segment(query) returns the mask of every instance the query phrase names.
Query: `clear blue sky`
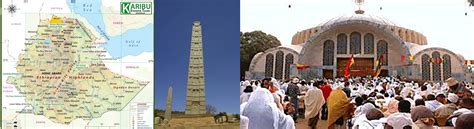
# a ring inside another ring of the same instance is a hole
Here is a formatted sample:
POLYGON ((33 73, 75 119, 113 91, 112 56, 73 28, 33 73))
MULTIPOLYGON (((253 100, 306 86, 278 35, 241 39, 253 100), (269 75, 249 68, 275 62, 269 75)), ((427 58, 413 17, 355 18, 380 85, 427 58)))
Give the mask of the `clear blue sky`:
POLYGON ((155 65, 154 69, 155 87, 155 108, 161 109, 165 109, 168 86, 173 86, 173 110, 180 111, 184 111, 187 81, 187 76, 192 22, 195 20, 200 20, 202 25, 204 61, 205 69, 206 97, 207 103, 216 107, 219 112, 224 112, 239 113, 239 71, 240 67, 239 40, 240 25, 239 20, 239 0, 159 0, 155 2, 155 65))

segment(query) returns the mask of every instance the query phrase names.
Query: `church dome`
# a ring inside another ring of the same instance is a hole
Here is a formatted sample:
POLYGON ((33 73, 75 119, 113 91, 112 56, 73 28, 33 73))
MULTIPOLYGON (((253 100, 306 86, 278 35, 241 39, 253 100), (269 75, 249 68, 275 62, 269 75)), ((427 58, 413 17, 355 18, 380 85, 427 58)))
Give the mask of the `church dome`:
POLYGON ((383 25, 397 26, 396 25, 396 24, 388 19, 381 16, 372 15, 364 14, 355 14, 351 15, 342 15, 331 19, 318 25, 318 26, 322 27, 326 26, 330 26, 336 23, 348 21, 367 21, 377 23, 383 25))
POLYGON ((300 31, 293 35, 292 40, 292 45, 296 45, 303 44, 307 42, 311 36, 320 31, 324 28, 332 27, 341 23, 353 22, 353 23, 358 21, 363 22, 368 22, 384 26, 390 26, 387 28, 390 28, 393 33, 398 36, 406 42, 414 43, 420 45, 426 45, 427 41, 426 37, 422 34, 413 30, 401 27, 396 24, 390 20, 384 17, 375 15, 365 14, 352 14, 350 15, 343 15, 335 17, 319 24, 318 26, 307 29, 300 31))

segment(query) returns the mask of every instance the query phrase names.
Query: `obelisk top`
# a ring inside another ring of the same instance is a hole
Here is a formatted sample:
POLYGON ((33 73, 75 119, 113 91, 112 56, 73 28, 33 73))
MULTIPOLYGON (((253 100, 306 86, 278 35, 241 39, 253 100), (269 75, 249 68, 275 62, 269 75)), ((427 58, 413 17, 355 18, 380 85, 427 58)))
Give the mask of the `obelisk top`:
POLYGON ((193 25, 200 25, 200 21, 195 21, 194 20, 193 25))

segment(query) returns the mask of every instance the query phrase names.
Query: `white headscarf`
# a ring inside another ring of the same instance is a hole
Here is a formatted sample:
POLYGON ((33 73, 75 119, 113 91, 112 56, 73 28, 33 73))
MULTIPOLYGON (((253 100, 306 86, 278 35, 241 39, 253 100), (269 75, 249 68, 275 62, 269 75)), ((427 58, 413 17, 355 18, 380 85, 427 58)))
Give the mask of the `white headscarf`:
POLYGON ((410 127, 413 123, 411 118, 411 114, 407 113, 395 113, 391 115, 387 118, 387 124, 391 126, 395 129, 402 129, 404 127, 409 125, 410 127))
POLYGON ((364 115, 371 109, 375 108, 375 106, 373 104, 369 103, 365 103, 365 104, 361 106, 356 109, 355 114, 356 116, 360 116, 364 115))
POLYGON ((247 103, 243 103, 241 106, 241 114, 249 118, 249 126, 248 124, 249 129, 260 129, 260 128, 264 129, 269 128, 278 129, 282 129, 290 127, 294 127, 294 122, 290 116, 286 115, 278 109, 278 108, 271 93, 267 89, 261 88, 257 88, 252 94, 249 99, 247 103))
POLYGON ((271 82, 273 83, 273 87, 274 86, 278 89, 276 90, 280 90, 281 86, 282 85, 278 82, 280 81, 278 81, 274 78, 271 78, 271 82))

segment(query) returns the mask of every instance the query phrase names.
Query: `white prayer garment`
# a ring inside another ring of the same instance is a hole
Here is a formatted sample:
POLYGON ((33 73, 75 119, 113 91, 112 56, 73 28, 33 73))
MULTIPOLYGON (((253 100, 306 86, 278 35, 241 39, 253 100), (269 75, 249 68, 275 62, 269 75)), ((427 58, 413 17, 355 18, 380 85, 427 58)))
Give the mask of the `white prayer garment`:
POLYGON ((261 88, 257 88, 250 97, 248 102, 241 106, 242 115, 248 117, 249 121, 248 125, 249 129, 294 129, 295 127, 294 122, 291 116, 287 115, 280 111, 274 101, 272 94, 266 89, 261 88))

